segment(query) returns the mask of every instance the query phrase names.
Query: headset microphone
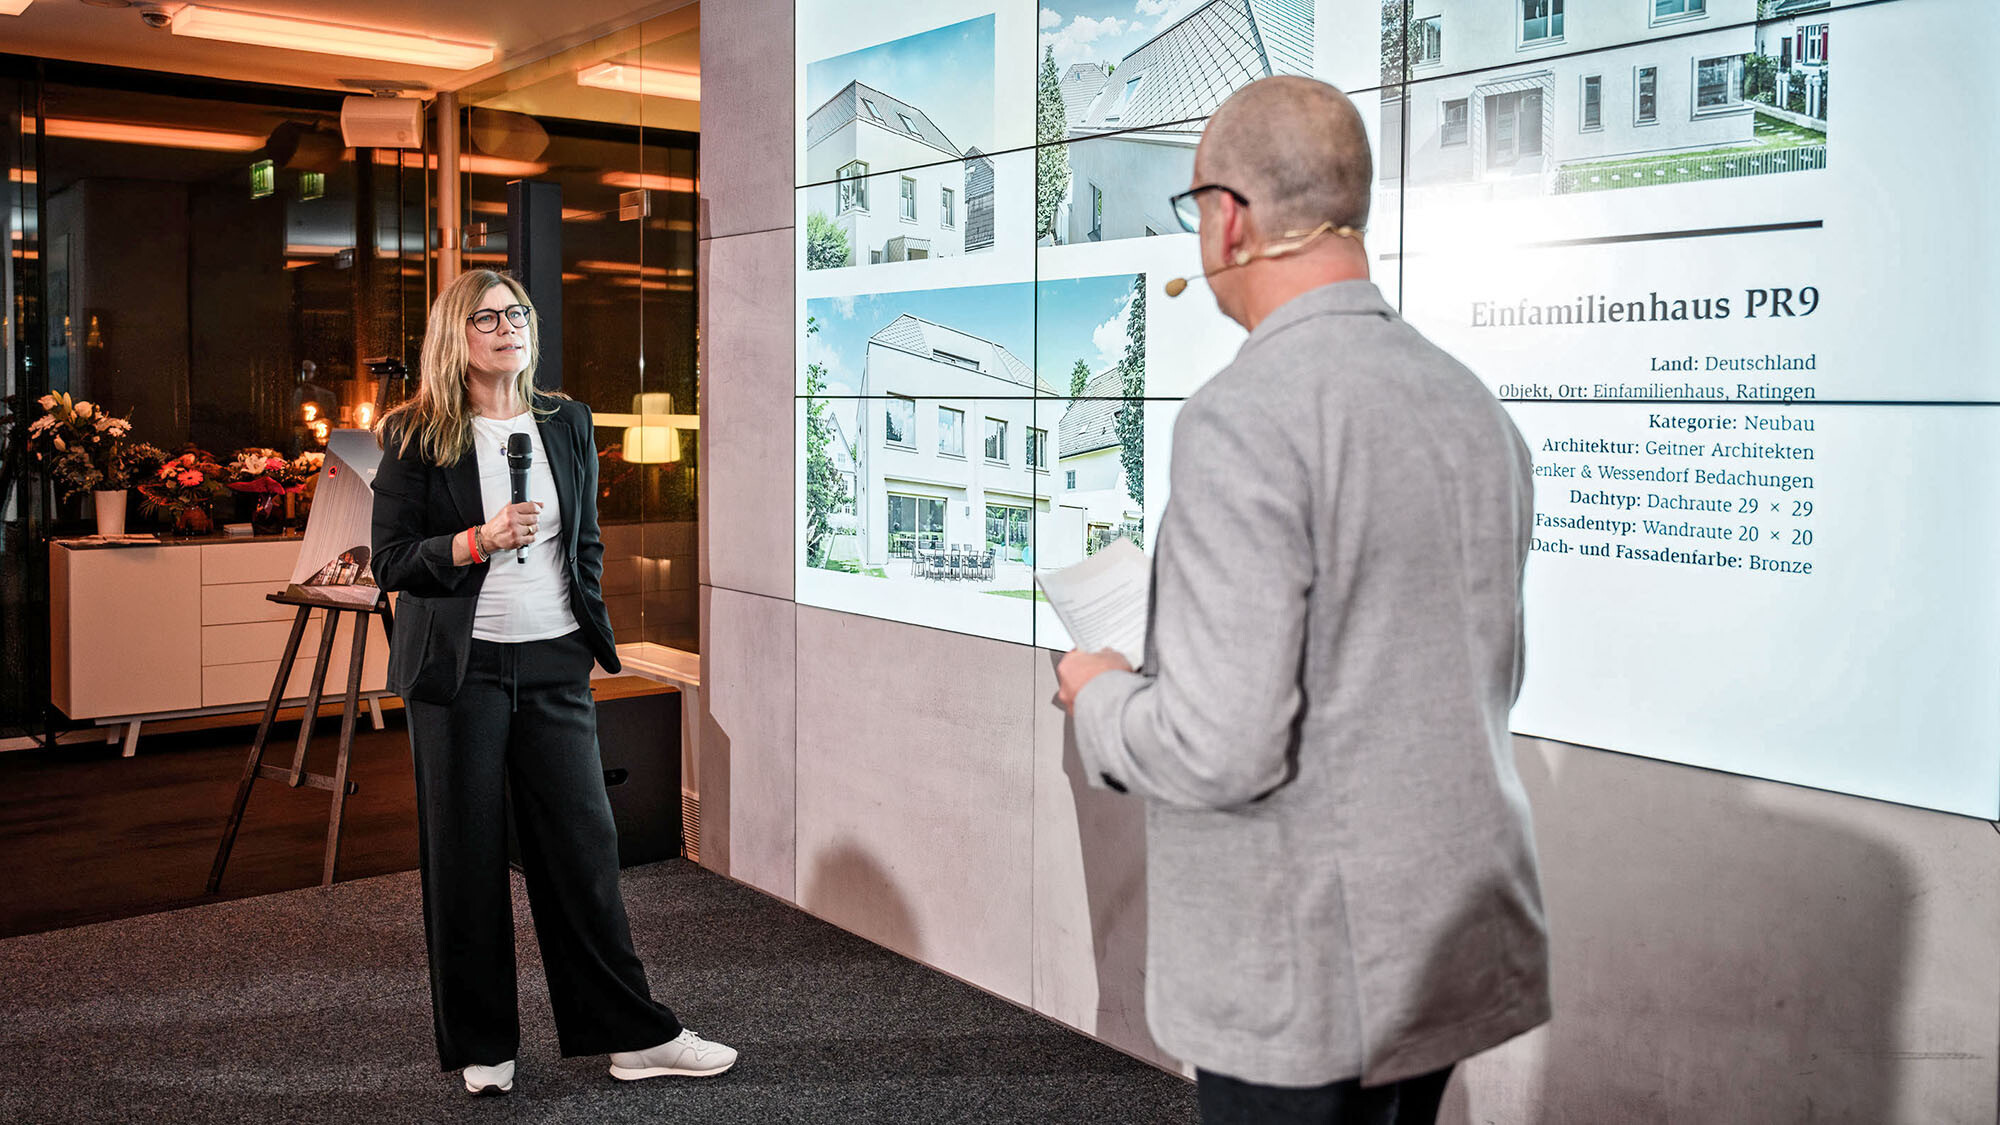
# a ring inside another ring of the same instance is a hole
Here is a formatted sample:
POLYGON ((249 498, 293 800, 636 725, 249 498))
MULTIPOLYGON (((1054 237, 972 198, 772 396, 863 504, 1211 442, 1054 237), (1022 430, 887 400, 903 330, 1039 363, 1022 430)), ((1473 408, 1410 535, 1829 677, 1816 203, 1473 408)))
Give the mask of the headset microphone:
MULTIPOLYGON (((1205 279, 1230 269, 1246 266, 1255 261, 1280 257, 1300 251, 1325 234, 1331 233, 1337 237, 1360 238, 1363 230, 1329 221, 1309 232, 1290 232, 1282 239, 1255 253, 1239 249, 1233 260, 1218 268, 1205 271, 1199 276, 1205 279)), ((1165 282, 1164 291, 1169 298, 1177 297, 1186 290, 1190 278, 1176 277, 1165 282)))

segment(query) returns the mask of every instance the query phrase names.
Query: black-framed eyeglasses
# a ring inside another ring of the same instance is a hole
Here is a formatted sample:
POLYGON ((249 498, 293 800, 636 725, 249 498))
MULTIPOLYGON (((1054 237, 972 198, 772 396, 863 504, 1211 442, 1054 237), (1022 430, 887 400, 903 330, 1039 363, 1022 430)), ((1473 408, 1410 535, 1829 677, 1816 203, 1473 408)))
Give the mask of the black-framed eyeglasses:
POLYGON ((527 326, 531 310, 527 306, 516 304, 502 310, 482 309, 470 315, 467 319, 474 329, 480 332, 489 334, 496 331, 503 315, 512 326, 518 328, 527 326))
POLYGON ((1249 206, 1250 201, 1239 192, 1225 185, 1213 183, 1196 186, 1170 197, 1170 205, 1176 218, 1187 233, 1198 233, 1200 221, 1198 195, 1210 191, 1221 191, 1233 198, 1239 206, 1249 206))

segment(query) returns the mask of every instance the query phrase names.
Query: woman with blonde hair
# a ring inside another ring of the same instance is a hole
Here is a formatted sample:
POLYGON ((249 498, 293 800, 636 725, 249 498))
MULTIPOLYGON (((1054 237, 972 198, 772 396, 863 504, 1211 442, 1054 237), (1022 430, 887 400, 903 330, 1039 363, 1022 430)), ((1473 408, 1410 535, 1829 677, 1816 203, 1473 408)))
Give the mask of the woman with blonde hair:
POLYGON ((491 1095, 512 1089, 519 1032, 505 810, 511 804, 562 1055, 609 1053, 613 1077, 711 1076, 735 1064, 736 1051, 698 1037, 651 997, 620 895, 615 830, 603 780, 589 679, 593 663, 615 672, 620 666, 601 590, 602 548, 596 512, 597 462, 588 407, 534 385, 538 322, 521 283, 502 273, 475 269, 447 286, 430 309, 417 395, 382 417, 376 431, 385 448, 374 484, 373 571, 383 591, 400 591, 387 685, 404 698, 416 772, 423 899, 436 1036, 442 1070, 463 1069, 468 1092, 491 1095), (523 434, 532 450, 525 502, 511 503, 507 448, 523 434))

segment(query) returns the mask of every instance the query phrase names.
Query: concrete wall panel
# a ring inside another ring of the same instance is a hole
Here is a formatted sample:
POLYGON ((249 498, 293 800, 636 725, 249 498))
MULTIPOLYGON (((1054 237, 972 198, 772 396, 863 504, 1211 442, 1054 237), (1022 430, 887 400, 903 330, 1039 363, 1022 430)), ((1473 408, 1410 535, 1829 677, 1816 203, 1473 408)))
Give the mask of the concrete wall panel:
POLYGON ((702 593, 705 619, 704 682, 708 712, 702 732, 702 771, 705 829, 703 863, 786 901, 795 900, 794 780, 797 739, 795 699, 796 607, 790 602, 704 586, 702 593), (708 862, 713 852, 722 866, 708 862))
POLYGON ((794 21, 792 0, 731 0, 702 6, 700 31, 702 64, 701 237, 708 238, 788 228, 793 224, 794 119, 794 21))
POLYGON ((712 586, 785 599, 793 598, 794 486, 793 293, 791 232, 784 230, 703 241, 701 273, 705 287, 702 321, 705 432, 718 438, 703 444, 703 581, 712 586))
POLYGON ((804 607, 798 611, 798 902, 809 911, 869 939, 1024 1005, 1031 1000, 1034 663, 1039 654, 1019 646, 804 607))

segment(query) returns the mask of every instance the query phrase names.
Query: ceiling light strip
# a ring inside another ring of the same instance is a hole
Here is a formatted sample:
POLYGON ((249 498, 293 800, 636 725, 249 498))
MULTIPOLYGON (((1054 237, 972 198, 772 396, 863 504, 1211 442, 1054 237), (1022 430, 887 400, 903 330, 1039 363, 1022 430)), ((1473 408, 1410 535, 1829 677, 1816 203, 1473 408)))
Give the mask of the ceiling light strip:
POLYGON ((265 138, 261 136, 123 122, 57 118, 45 118, 44 131, 48 137, 146 145, 161 147, 243 152, 254 151, 264 148, 265 138))
POLYGON ((171 25, 172 34, 229 42, 464 71, 493 61, 498 51, 492 46, 437 40, 418 34, 355 27, 216 8, 188 5, 175 12, 171 25))
POLYGON ((700 101, 700 74, 606 62, 578 71, 575 78, 579 85, 665 98, 700 101))

